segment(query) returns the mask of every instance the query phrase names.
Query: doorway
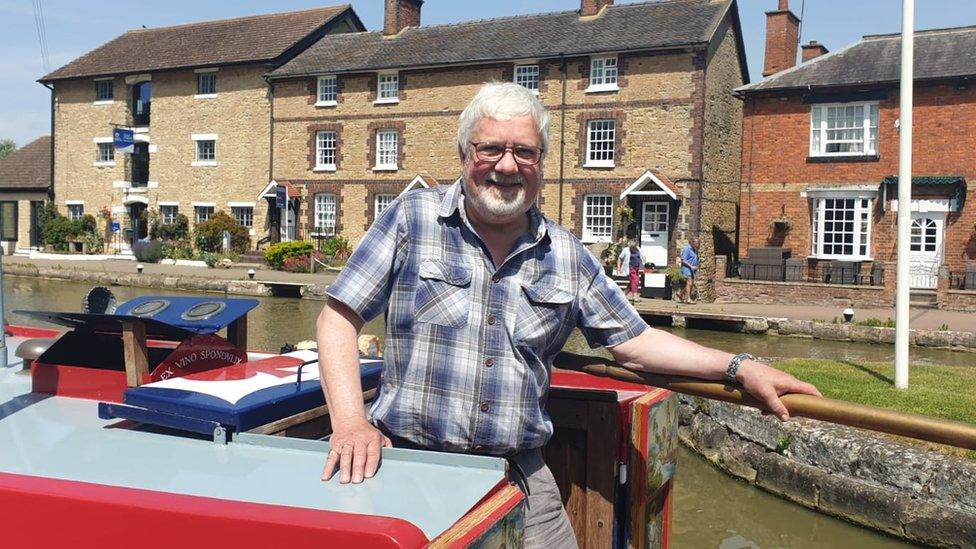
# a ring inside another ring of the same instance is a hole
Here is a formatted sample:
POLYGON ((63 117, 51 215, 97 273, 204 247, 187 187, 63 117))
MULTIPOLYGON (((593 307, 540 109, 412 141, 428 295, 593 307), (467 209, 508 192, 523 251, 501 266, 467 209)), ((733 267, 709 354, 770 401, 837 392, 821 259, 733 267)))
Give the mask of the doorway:
POLYGON ((652 201, 641 204, 641 225, 640 244, 641 252, 647 262, 653 263, 657 267, 668 267, 669 219, 670 203, 663 201, 652 201))
POLYGON ((931 212, 912 212, 910 230, 910 287, 917 289, 935 289, 937 285, 938 272, 944 258, 944 234, 946 214, 931 212))

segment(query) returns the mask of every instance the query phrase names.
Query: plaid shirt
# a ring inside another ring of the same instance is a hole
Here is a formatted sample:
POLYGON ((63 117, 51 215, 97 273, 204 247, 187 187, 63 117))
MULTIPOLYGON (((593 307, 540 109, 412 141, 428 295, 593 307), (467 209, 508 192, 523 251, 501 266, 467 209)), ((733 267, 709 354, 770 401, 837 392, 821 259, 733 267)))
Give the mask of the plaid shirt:
POLYGON ((371 409, 372 421, 385 432, 434 450, 504 455, 545 445, 554 430, 545 409, 552 361, 574 329, 579 327, 591 346, 614 346, 641 334, 647 326, 591 253, 567 230, 544 218, 535 206, 530 211, 530 230, 519 240, 505 262, 496 270, 485 247, 466 219, 462 184, 407 193, 393 202, 375 222, 327 293, 350 307, 367 321, 386 311, 385 364, 379 393, 371 409))

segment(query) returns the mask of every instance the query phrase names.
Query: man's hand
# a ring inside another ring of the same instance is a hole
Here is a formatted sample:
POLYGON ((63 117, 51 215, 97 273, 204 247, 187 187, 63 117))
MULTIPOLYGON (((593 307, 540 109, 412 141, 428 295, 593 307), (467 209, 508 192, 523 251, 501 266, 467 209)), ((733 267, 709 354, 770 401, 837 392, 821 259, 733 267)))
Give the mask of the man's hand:
POLYGON ((329 481, 338 469, 340 475, 339 483, 361 483, 366 478, 373 478, 380 464, 381 448, 393 446, 390 439, 385 436, 374 426, 364 420, 355 422, 348 426, 343 426, 334 431, 330 439, 331 449, 328 455, 322 475, 322 481, 329 481))
POLYGON ((786 421, 789 417, 788 410, 779 398, 782 395, 790 393, 799 393, 822 397, 816 387, 808 383, 800 381, 791 375, 785 372, 759 362, 750 360, 743 363, 738 372, 736 377, 746 391, 761 402, 776 416, 782 421, 786 421))

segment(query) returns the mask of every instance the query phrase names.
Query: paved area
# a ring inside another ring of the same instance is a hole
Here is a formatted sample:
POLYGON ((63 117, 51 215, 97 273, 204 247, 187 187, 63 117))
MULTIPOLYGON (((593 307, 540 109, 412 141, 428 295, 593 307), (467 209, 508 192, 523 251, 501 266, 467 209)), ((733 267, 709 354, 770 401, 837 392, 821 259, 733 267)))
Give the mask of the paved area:
MULTIPOLYGON (((638 310, 645 314, 702 313, 802 320, 821 320, 829 322, 842 316, 842 307, 794 304, 771 305, 742 303, 699 303, 691 305, 665 300, 643 298, 637 304, 638 310)), ((255 268, 254 281, 289 282, 311 284, 328 284, 335 280, 337 273, 333 271, 314 274, 281 272, 266 268, 256 268, 252 265, 236 266, 228 269, 152 264, 146 263, 142 274, 178 277, 194 277, 224 280, 247 280, 249 268, 255 268)), ((7 256, 2 259, 7 264, 32 265, 68 271, 73 270, 96 272, 135 273, 137 262, 129 260, 100 260, 96 261, 36 259, 16 256, 7 256)), ((976 314, 925 308, 912 308, 910 315, 912 328, 936 330, 946 326, 949 330, 976 332, 976 314)), ((855 321, 876 318, 883 321, 895 317, 895 308, 885 309, 855 309, 855 321)))

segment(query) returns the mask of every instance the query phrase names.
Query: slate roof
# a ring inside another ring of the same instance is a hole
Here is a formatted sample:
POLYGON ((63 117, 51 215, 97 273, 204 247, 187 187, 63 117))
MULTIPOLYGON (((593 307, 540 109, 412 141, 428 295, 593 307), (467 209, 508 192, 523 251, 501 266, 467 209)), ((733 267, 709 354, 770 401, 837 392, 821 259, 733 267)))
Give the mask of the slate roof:
POLYGON ((41 82, 70 78, 139 73, 160 70, 252 62, 265 62, 275 60, 297 43, 348 10, 355 16, 348 4, 315 9, 244 17, 157 28, 131 30, 74 60, 42 78, 41 82))
POLYGON ((42 136, 34 141, 14 151, 0 161, 0 190, 47 190, 51 182, 51 136, 42 136))
POLYGON ((384 37, 383 32, 366 32, 327 36, 271 73, 271 78, 285 78, 327 73, 357 72, 409 67, 486 62, 527 58, 548 58, 606 52, 661 49, 709 43, 722 19, 734 3, 730 0, 672 0, 666 1, 609 6, 601 17, 581 19, 577 11, 518 16, 461 23, 410 28, 393 37, 384 37))
MULTIPOLYGON (((900 76, 901 34, 896 34, 865 36, 859 41, 842 49, 829 53, 775 74, 755 83, 737 88, 736 93, 745 94, 775 90, 841 87, 874 84, 886 84, 899 82, 900 76)), ((915 33, 914 68, 915 80, 938 80, 976 75, 976 57, 972 52, 976 51, 976 26, 928 30, 915 33)))

